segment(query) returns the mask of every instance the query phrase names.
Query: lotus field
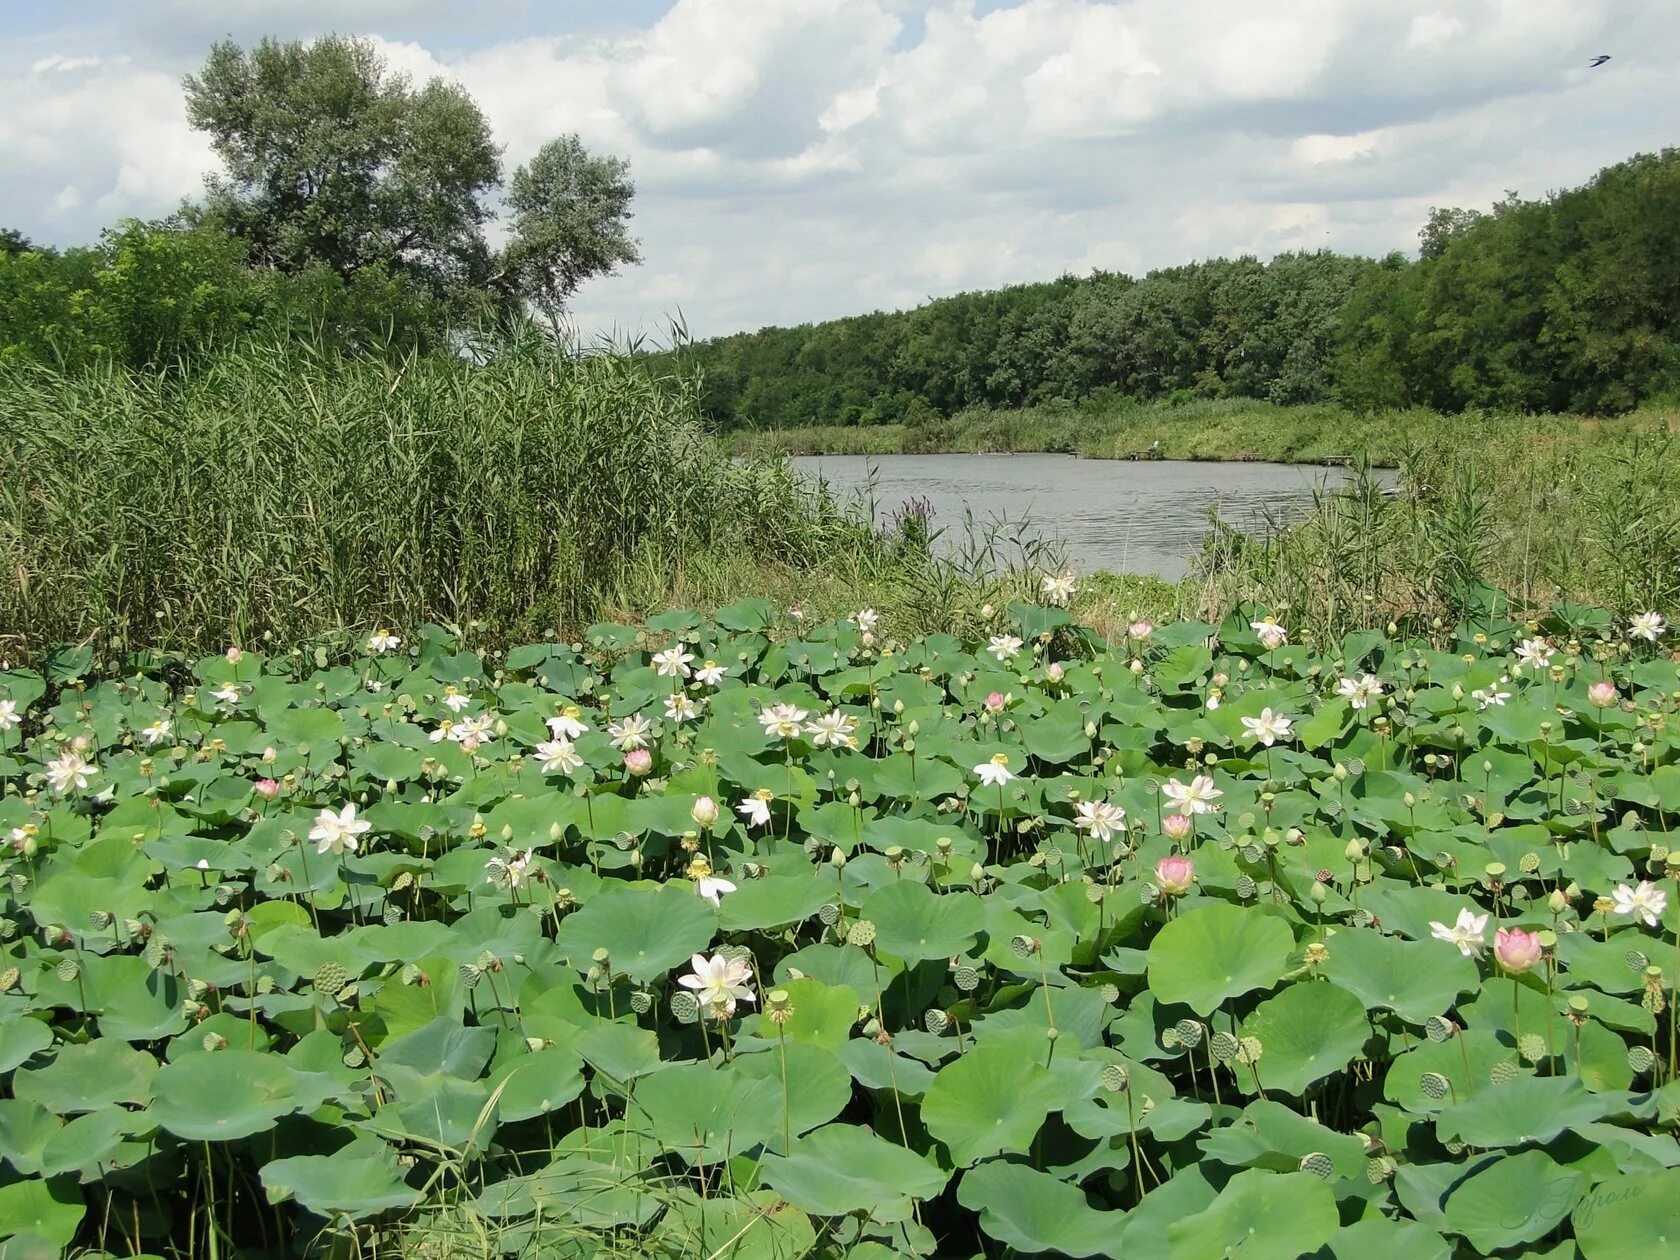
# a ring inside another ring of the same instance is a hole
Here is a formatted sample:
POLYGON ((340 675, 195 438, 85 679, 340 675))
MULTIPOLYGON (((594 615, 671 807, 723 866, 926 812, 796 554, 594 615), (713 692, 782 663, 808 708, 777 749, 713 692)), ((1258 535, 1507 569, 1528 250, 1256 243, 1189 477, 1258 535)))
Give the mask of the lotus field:
POLYGON ((378 633, 354 650, 135 659, 116 677, 71 652, 1 676, 0 1236, 7 1254, 877 1256, 912 1254, 1424 1260, 1455 1256, 1654 1257, 1680 1248, 1680 1046, 1676 1040, 1680 679, 1662 620, 1567 606, 1538 621, 1367 633, 1306 645, 1263 610, 1097 638, 1060 607, 1072 584, 1050 578, 1043 602, 992 612, 988 637, 893 640, 871 612, 821 625, 757 601, 493 653, 440 628, 378 633))

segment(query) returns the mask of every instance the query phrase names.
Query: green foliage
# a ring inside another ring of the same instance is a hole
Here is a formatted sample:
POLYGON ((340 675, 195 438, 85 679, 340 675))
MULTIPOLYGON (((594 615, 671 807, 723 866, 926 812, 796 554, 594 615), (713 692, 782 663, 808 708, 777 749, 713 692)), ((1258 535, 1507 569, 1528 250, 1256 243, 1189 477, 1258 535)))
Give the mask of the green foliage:
POLYGON ((1680 919, 1669 838, 1680 819, 1680 745, 1670 720, 1680 659, 1597 610, 1565 606, 1532 626, 1491 617, 1424 638, 1362 631, 1329 651, 1261 648, 1247 622, 1171 624, 1122 645, 1071 630, 1059 611, 1019 602, 966 637, 873 638, 851 622, 792 621, 746 599, 710 619, 685 611, 498 652, 436 625, 404 630, 400 641, 133 659, 117 673, 0 671, 0 1243, 16 1254, 634 1254, 775 1257, 1015 1252, 1086 1256, 1440 1257, 1562 1251, 1596 1260, 1662 1253, 1676 1235, 1676 978, 1667 969, 1680 919), (1463 913, 1539 936, 1539 963, 1515 977, 1475 947, 1440 939, 1463 913), (1187 835, 1169 838, 1162 786, 1205 771, 1218 794, 1187 835), (1294 717, 1291 737, 1261 750, 1235 717, 1267 708, 1294 717), (715 683, 655 664, 672 645, 730 667, 715 683), (783 703, 806 711, 792 736, 770 740, 758 716, 783 703), (836 711, 855 725, 855 743, 819 745, 815 720, 836 711), (1383 692, 1356 710, 1337 684, 1369 668, 1383 692), (633 774, 619 745, 637 714, 650 764, 633 774), (1078 822, 1093 800, 1124 811, 1101 840, 1078 822), (1046 740, 1073 711, 1097 733, 1075 748, 1046 740), (999 749, 1019 773, 1000 793, 977 776, 999 749), (762 787, 773 794, 771 822, 756 825, 733 808, 762 787), (1552 666, 1528 666, 1512 645, 1522 635, 1551 641, 1552 666), (546 768, 561 713, 579 762, 546 768), (1465 689, 1497 678, 1506 702, 1478 709, 1465 689), (1190 886, 1166 890, 1159 862, 1190 862, 1190 886), (1029 640, 1004 662, 988 647, 995 633, 1029 640), (1611 682, 1619 704, 1590 706, 1586 685, 1611 682), (980 699, 997 682, 1013 695, 1003 715, 980 699), (692 811, 702 793, 723 806, 703 827, 692 811), (669 718, 670 695, 694 702, 694 720, 669 718), (715 907, 695 881, 726 876, 715 907))
POLYGON ((212 181, 206 205, 189 209, 189 219, 224 231, 243 243, 251 265, 292 275, 322 266, 349 283, 369 267, 415 282, 422 291, 461 310, 492 302, 509 312, 526 302, 557 312, 582 281, 639 259, 626 227, 633 190, 623 160, 590 156, 574 134, 551 142, 514 175, 508 190, 511 236, 504 250, 494 250, 484 235, 502 179, 501 154, 478 107, 460 87, 438 77, 416 88, 405 75, 390 73, 372 41, 330 35, 306 44, 265 39, 248 51, 230 41, 216 44, 201 71, 185 80, 188 121, 208 135, 225 170, 212 181))
POLYGON ((484 363, 448 355, 395 362, 349 358, 294 340, 253 343, 182 378, 148 372, 54 370, 22 357, 0 360, 0 445, 11 473, 0 486, 0 622, 30 650, 95 635, 104 646, 157 642, 181 648, 273 633, 288 641, 433 617, 507 638, 581 624, 655 580, 662 598, 675 576, 734 558, 810 570, 818 557, 847 555, 846 565, 865 571, 879 551, 869 527, 835 510, 781 466, 735 462, 700 430, 692 391, 625 356, 568 354, 537 337, 483 345, 484 363))

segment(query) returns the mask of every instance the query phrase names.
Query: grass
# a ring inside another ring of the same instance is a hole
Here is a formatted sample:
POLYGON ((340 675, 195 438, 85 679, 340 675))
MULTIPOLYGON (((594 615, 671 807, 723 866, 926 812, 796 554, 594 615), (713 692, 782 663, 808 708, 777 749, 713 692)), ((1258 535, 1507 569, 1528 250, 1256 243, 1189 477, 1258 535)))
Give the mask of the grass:
POLYGON ((1396 467, 1409 449, 1422 444, 1462 447, 1477 444, 1491 431, 1554 445, 1592 445, 1604 438, 1676 430, 1680 420, 1673 408, 1652 408, 1616 419, 1563 416, 1480 415, 1450 416, 1423 410, 1358 413, 1331 404, 1285 407, 1243 398, 1101 409, 1039 408, 1003 411, 971 411, 925 425, 830 426, 738 432, 726 435, 732 450, 741 455, 992 453, 1054 452, 1106 459, 1166 458, 1191 460, 1341 463, 1363 459, 1378 467, 1396 467))

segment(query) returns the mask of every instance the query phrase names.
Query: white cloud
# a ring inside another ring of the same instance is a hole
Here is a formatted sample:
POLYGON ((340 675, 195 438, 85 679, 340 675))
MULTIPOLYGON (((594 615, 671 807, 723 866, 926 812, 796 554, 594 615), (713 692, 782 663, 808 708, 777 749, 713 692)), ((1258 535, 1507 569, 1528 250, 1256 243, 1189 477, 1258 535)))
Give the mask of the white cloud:
MULTIPOLYGON (((562 131, 631 160, 646 266, 584 288, 577 315, 584 327, 657 328, 679 307, 700 334, 919 301, 931 294, 1104 267, 1136 270, 1214 254, 1328 246, 1377 253, 1409 247, 1430 204, 1485 204, 1511 186, 1531 195, 1582 180, 1607 163, 1673 140, 1680 110, 1666 86, 1680 65, 1680 6, 1650 0, 1292 0, 1034 0, 982 7, 971 0, 707 0, 538 9, 432 0, 413 10, 382 0, 335 12, 322 0, 290 13, 275 0, 242 0, 237 33, 258 19, 289 38, 352 22, 380 37, 392 65, 417 77, 452 75, 481 103, 512 165, 562 131), (1604 70, 1585 69, 1599 51, 1616 56, 1604 70)), ((38 236, 84 240, 117 213, 154 213, 195 192, 209 153, 181 118, 177 76, 192 64, 158 33, 115 47, 88 38, 0 45, 0 159, 11 174, 0 218, 38 236)))

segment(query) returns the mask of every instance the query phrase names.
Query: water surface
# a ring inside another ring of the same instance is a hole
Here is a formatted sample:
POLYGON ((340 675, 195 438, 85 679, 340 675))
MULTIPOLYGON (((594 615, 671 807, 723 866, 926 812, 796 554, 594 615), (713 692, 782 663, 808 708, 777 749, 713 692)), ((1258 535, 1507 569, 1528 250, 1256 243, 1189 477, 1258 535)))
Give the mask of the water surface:
POLYGON ((1340 484, 1349 475, 1344 469, 1254 462, 1106 461, 1051 454, 944 454, 940 455, 802 456, 791 461, 800 472, 825 479, 843 500, 860 491, 872 499, 876 520, 886 521, 908 500, 924 498, 933 505, 933 525, 961 535, 966 508, 978 522, 1028 520, 1042 536, 1061 539, 1073 566, 1084 573, 1099 569, 1154 574, 1171 580, 1183 577, 1201 546, 1210 505, 1217 504, 1223 518, 1242 529, 1262 526, 1268 515, 1298 515, 1309 506, 1314 486, 1340 484))

